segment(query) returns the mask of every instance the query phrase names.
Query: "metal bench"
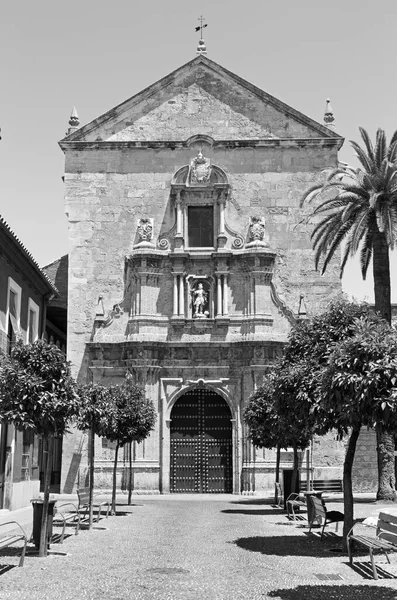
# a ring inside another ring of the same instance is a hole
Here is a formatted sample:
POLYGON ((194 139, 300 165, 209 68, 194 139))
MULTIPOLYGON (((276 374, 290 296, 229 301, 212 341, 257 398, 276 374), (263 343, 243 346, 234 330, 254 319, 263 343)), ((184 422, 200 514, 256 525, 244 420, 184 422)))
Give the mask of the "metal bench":
POLYGON ((25 557, 28 538, 23 528, 18 522, 14 521, 9 521, 1 524, 0 523, 0 527, 8 527, 10 530, 10 526, 16 525, 21 531, 21 533, 17 532, 16 534, 14 531, 15 527, 10 531, 5 532, 0 534, 0 549, 7 547, 16 543, 20 541, 24 542, 22 553, 20 558, 19 567, 23 566, 25 557))
POLYGON ((310 496, 310 501, 312 504, 312 516, 310 521, 309 534, 312 527, 316 521, 322 527, 320 539, 322 540, 325 527, 331 523, 336 523, 336 532, 338 529, 338 523, 344 521, 344 514, 339 511, 328 511, 325 504, 324 500, 322 498, 318 498, 314 496, 310 496))
MULTIPOLYGON (((89 488, 77 488, 78 502, 78 511, 84 510, 84 519, 86 518, 89 507, 89 488)), ((102 514, 102 507, 107 506, 106 515, 107 519, 109 514, 110 508, 110 502, 107 500, 99 501, 95 499, 93 501, 93 508, 97 508, 97 518, 96 520, 98 523, 102 514)))
POLYGON ((296 519, 296 511, 298 511, 302 508, 307 506, 304 500, 302 499, 298 493, 293 493, 288 496, 286 502, 287 514, 289 517, 291 513, 293 514, 292 515, 295 522, 296 519), (291 508, 291 512, 290 511, 291 508))
POLYGON ((75 504, 71 502, 60 504, 56 504, 55 509, 56 511, 53 517, 53 525, 58 525, 62 526, 62 531, 59 542, 61 544, 63 543, 65 534, 66 524, 70 522, 76 525, 75 534, 77 536, 79 531, 80 525, 80 514, 78 508, 75 504))
MULTIPOLYGON (((342 479, 323 479, 325 480, 318 479, 314 479, 312 485, 313 491, 319 491, 328 492, 339 493, 343 492, 343 484, 342 479)), ((303 491, 307 491, 307 481, 300 481, 300 489, 303 491)))
POLYGON ((376 524, 366 524, 365 523, 356 524, 352 527, 347 536, 347 544, 350 564, 353 564, 352 550, 355 543, 368 549, 372 567, 374 580, 378 579, 378 576, 374 559, 374 553, 379 552, 384 553, 389 564, 390 562, 388 552, 397 552, 397 515, 392 515, 380 511, 376 524), (362 534, 359 530, 363 527, 365 527, 364 531, 368 532, 372 530, 374 535, 362 534), (356 530, 356 535, 353 531, 356 530))

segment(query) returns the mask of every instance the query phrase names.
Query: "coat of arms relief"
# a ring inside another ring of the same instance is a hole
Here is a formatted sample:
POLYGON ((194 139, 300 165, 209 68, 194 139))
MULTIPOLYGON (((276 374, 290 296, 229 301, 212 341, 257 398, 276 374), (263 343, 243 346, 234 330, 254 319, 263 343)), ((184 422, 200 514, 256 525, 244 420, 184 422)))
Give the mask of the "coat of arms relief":
POLYGON ((210 183, 211 172, 211 168, 210 159, 204 157, 200 148, 196 157, 191 160, 189 170, 189 175, 188 180, 191 185, 204 185, 210 183))

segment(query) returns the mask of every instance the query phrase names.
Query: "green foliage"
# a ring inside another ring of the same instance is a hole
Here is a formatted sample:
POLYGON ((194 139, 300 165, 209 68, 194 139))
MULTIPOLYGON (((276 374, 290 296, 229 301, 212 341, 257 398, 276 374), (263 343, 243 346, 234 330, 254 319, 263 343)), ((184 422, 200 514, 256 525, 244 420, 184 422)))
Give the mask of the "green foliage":
POLYGON ((325 409, 329 411, 330 417, 340 433, 346 433, 348 428, 363 425, 370 427, 378 427, 387 432, 394 432, 397 427, 397 334, 385 321, 369 315, 355 320, 353 336, 340 342, 334 349, 329 358, 329 363, 324 372, 321 385, 325 409))
POLYGON ((110 389, 99 384, 87 384, 78 387, 78 393, 80 400, 79 412, 76 418, 76 425, 78 429, 83 430, 91 429, 97 435, 101 437, 107 429, 109 420, 112 416, 115 409, 110 389))
POLYGON ((280 424, 274 403, 274 386, 272 373, 265 380, 262 386, 255 391, 250 397, 249 402, 244 412, 244 419, 250 429, 250 437, 256 447, 274 448, 278 445, 281 433, 279 425, 280 424))
POLYGON ((66 361, 64 355, 56 346, 40 340, 30 345, 16 344, 12 352, 11 358, 4 357, 0 365, 0 420, 13 422, 17 428, 33 429, 37 434, 44 435, 64 432, 69 421, 76 413, 78 406, 78 397, 76 393, 75 383, 71 376, 69 365, 66 361))
POLYGON ((324 403, 324 393, 321 385, 324 371, 328 364, 329 358, 338 343, 355 335, 358 319, 369 317, 374 323, 381 321, 366 305, 348 302, 343 297, 331 302, 326 311, 312 318, 297 324, 291 331, 281 359, 275 366, 272 374, 266 377, 263 385, 250 398, 244 417, 250 428, 250 436, 256 446, 270 448, 275 446, 305 448, 314 434, 322 435, 335 427, 342 434, 347 429, 338 427, 335 412, 330 409, 329 405, 324 403))
POLYGON ((311 215, 319 219, 312 233, 313 246, 315 251, 315 263, 317 268, 322 257, 324 258, 322 273, 324 273, 330 261, 343 242, 341 269, 341 277, 348 258, 360 250, 361 275, 365 278, 374 249, 375 236, 380 233, 385 239, 388 246, 393 249, 396 241, 397 223, 397 131, 387 147, 385 131, 378 129, 374 148, 366 130, 359 128, 365 148, 353 141, 351 143, 361 164, 361 168, 354 169, 347 165, 342 164, 330 173, 325 182, 311 187, 305 194, 301 202, 319 200, 311 215))
POLYGON ((111 406, 108 417, 108 421, 101 433, 112 441, 118 442, 119 446, 122 446, 133 441, 139 442, 146 438, 154 427, 156 419, 156 412, 152 402, 146 398, 144 390, 139 386, 133 383, 133 377, 128 374, 124 382, 120 385, 113 386, 109 388, 109 394, 111 406))

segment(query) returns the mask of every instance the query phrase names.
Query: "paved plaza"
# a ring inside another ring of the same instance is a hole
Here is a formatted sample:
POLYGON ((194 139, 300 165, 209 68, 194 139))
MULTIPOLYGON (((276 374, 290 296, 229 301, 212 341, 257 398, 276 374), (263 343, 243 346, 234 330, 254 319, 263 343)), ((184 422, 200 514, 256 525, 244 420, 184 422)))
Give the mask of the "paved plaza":
MULTIPOLYGON (((296 523, 288 520, 285 512, 259 498, 227 495, 211 496, 173 496, 134 496, 133 506, 118 505, 118 515, 101 520, 92 531, 84 530, 76 537, 70 527, 63 545, 53 544, 49 558, 41 559, 28 554, 23 568, 17 568, 19 551, 9 548, 0 551, 0 596, 2 600, 73 600, 77 599, 138 600, 142 599, 186 600, 207 599, 232 600, 272 598, 278 600, 332 599, 397 600, 397 556, 392 556, 390 566, 382 556, 377 557, 380 579, 376 582, 371 577, 368 555, 358 556, 352 569, 348 564, 347 556, 340 552, 340 537, 335 536, 333 524, 323 543, 316 532, 309 534, 304 512, 296 523)), ((383 507, 373 502, 357 502, 356 517, 375 514, 383 507)), ((19 512, 19 519, 29 526, 31 509, 19 512)), ((341 500, 328 503, 330 508, 341 509, 341 500)))

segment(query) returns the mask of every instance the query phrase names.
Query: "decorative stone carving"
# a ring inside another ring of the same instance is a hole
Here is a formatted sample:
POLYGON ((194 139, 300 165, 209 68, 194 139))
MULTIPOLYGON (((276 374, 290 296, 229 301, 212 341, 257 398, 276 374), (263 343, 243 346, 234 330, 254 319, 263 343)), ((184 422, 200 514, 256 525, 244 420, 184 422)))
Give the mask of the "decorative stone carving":
POLYGON ((264 240, 265 236, 265 218, 257 216, 252 216, 250 220, 248 238, 249 236, 249 241, 246 245, 247 248, 252 247, 267 247, 270 245, 264 240))
POLYGON ((137 234, 139 238, 139 242, 133 246, 135 248, 148 247, 154 247, 154 245, 151 241, 153 237, 153 218, 142 218, 138 220, 137 230, 137 234))
POLYGON ((202 153, 201 148, 196 157, 192 160, 190 164, 189 175, 189 183, 192 185, 199 185, 208 184, 210 180, 211 174, 211 170, 210 159, 205 158, 202 153))

